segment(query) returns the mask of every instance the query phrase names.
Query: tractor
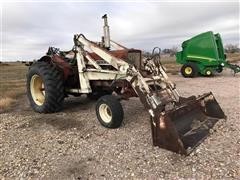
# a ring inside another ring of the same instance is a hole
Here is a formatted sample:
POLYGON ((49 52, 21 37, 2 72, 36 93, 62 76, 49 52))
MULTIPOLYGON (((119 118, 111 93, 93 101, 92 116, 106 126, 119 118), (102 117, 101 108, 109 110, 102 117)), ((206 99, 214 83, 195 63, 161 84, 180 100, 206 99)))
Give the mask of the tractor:
POLYGON ((191 96, 187 98, 180 96, 175 84, 170 81, 161 62, 159 48, 154 48, 152 56, 148 58, 143 58, 141 50, 135 49, 129 49, 110 39, 110 33, 108 24, 107 15, 103 15, 104 24, 103 28, 104 34, 100 42, 89 41, 83 34, 75 34, 73 39, 74 45, 72 49, 68 51, 60 51, 58 48, 50 47, 45 55, 32 64, 29 68, 27 76, 27 95, 31 106, 34 111, 41 113, 53 113, 62 110, 64 98, 70 96, 80 96, 86 94, 89 98, 97 100, 96 105, 96 116, 101 125, 107 128, 117 128, 121 126, 124 116, 124 112, 121 103, 122 100, 128 100, 132 97, 138 97, 149 114, 152 133, 153 145, 161 147, 172 151, 178 153, 187 155, 208 136, 210 130, 218 120, 226 117, 224 113, 211 92, 198 96, 191 96))

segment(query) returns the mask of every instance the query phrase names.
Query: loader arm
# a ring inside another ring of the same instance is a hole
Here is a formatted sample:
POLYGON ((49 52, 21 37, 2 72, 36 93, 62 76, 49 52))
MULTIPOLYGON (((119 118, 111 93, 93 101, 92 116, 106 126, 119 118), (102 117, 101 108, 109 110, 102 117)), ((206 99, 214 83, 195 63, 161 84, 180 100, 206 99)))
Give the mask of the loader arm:
POLYGON ((180 97, 173 83, 169 79, 161 63, 154 59, 144 59, 145 63, 145 68, 151 69, 152 73, 149 78, 143 77, 139 70, 122 59, 115 57, 108 52, 108 50, 100 47, 96 44, 88 40, 82 35, 75 35, 75 43, 79 48, 81 53, 84 55, 84 51, 80 50, 85 46, 98 55, 110 64, 117 70, 116 73, 122 73, 122 78, 124 78, 131 84, 132 88, 136 93, 142 103, 149 113, 151 118, 150 122, 151 122, 153 145, 161 147, 178 153, 187 155, 191 152, 209 135, 209 131, 220 118, 226 118, 221 108, 215 99, 212 93, 208 93, 198 97, 193 96, 186 98, 180 97), (150 82, 154 84, 159 84, 160 89, 152 90, 150 82))
POLYGON ((83 35, 81 34, 77 35, 79 34, 75 35, 74 36, 74 41, 76 46, 78 43, 82 44, 78 47, 82 48, 81 47, 85 46, 91 50, 91 51, 95 53, 106 61, 116 69, 120 71, 126 72, 126 71, 128 68, 128 63, 124 62, 124 61, 113 56, 107 51, 103 48, 99 47, 96 43, 90 41, 83 35))

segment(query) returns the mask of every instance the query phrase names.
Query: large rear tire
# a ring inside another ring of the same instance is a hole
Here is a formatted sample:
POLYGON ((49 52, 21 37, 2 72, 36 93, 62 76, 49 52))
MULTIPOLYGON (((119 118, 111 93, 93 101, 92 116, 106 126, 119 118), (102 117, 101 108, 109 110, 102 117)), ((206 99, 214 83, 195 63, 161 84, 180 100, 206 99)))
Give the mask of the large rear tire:
POLYGON ((111 95, 104 95, 106 96, 102 96, 97 102, 96 107, 96 114, 99 121, 104 127, 111 128, 117 128, 121 126, 123 120, 124 114, 122 106, 118 99, 115 96, 111 95))
POLYGON ((34 111, 41 113, 50 113, 57 112, 61 110, 64 98, 64 88, 62 74, 57 68, 50 64, 46 62, 36 62, 31 66, 27 75, 27 94, 30 104, 34 111))
POLYGON ((186 63, 188 64, 184 64, 181 69, 181 74, 186 78, 192 78, 197 76, 198 74, 198 68, 196 64, 194 63, 186 63))

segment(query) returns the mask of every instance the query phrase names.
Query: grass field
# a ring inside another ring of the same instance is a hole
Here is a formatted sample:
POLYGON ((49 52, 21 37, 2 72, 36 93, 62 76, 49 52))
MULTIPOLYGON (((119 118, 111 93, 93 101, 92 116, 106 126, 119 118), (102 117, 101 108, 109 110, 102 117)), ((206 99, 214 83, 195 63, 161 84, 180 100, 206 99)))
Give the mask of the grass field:
POLYGON ((232 54, 227 54, 227 58, 229 61, 235 63, 233 62, 237 62, 240 61, 240 53, 230 53, 232 54))
MULTIPOLYGON (((24 94, 26 89, 25 87, 26 81, 26 75, 28 67, 23 64, 19 62, 15 62, 13 63, 0 63, 0 112, 3 111, 12 105, 17 101, 17 98, 24 94)), ((166 68, 168 73, 174 74, 178 73, 182 65, 176 64, 174 55, 173 57, 163 56, 161 60, 164 65, 166 68)), ((229 61, 232 62, 240 61, 240 53, 235 53, 233 54, 228 54, 227 56, 229 61)))
POLYGON ((26 71, 27 72, 28 67, 21 63, 1 63, 0 66, 0 112, 4 110, 10 106, 15 102, 18 97, 25 93, 26 71))

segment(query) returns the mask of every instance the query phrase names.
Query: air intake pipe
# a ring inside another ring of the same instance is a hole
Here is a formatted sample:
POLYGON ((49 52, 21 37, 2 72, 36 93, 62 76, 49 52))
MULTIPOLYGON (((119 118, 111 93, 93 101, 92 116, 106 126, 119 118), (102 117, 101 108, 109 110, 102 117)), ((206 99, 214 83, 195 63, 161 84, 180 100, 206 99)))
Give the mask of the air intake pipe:
POLYGON ((103 44, 106 49, 110 49, 110 34, 107 18, 107 14, 105 14, 105 15, 101 17, 104 19, 104 23, 103 30, 104 31, 103 44))

